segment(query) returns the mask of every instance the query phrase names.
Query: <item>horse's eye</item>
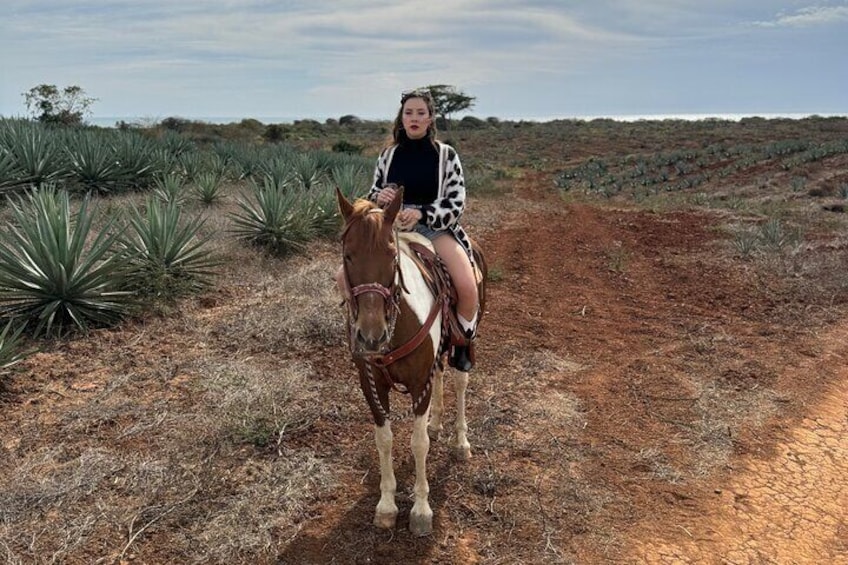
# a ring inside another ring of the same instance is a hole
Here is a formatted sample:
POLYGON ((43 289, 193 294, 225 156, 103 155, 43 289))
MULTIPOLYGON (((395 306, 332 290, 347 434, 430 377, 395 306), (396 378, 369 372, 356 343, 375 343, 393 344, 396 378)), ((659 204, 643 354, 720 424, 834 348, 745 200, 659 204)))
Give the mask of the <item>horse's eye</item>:
POLYGON ((352 260, 351 255, 346 253, 345 255, 344 253, 344 261, 348 263, 350 263, 352 260))

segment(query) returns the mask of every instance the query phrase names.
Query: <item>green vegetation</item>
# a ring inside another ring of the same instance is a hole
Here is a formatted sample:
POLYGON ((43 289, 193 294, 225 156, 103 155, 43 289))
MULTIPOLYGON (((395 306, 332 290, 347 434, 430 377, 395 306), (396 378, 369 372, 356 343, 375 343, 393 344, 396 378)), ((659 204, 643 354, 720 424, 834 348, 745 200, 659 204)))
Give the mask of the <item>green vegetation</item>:
MULTIPOLYGON (((577 190, 609 197, 624 193, 640 198, 649 195, 694 189, 715 178, 721 179, 769 165, 779 170, 789 171, 828 157, 848 153, 848 138, 824 142, 805 139, 786 140, 739 144, 716 143, 700 149, 681 149, 650 154, 641 154, 601 158, 591 157, 575 166, 563 170, 555 177, 555 185, 563 191, 577 190)), ((802 176, 794 176, 789 183, 793 192, 801 192, 807 184, 802 176)))
POLYGON ((68 193, 51 187, 44 187, 10 203, 14 222, 0 234, 0 319, 19 320, 34 325, 33 332, 37 334, 62 333, 70 327, 85 329, 90 326, 115 323, 127 312, 131 296, 121 288, 125 258, 116 251, 117 232, 111 230, 112 221, 98 233, 92 227, 93 216, 87 197, 76 212, 72 212, 68 193))
POLYGON ((303 250, 307 242, 311 240, 315 232, 315 225, 309 213, 310 205, 309 194, 301 188, 292 188, 288 184, 275 181, 272 176, 265 178, 262 184, 251 182, 251 192, 238 198, 239 211, 232 214, 234 236, 253 244, 265 248, 274 254, 282 256, 289 253, 303 250))
POLYGON ((147 200, 145 213, 134 207, 129 211, 130 232, 120 241, 129 264, 125 286, 133 290, 138 298, 151 297, 161 297, 171 299, 188 293, 200 291, 210 286, 218 263, 212 256, 207 246, 210 237, 198 237, 204 222, 198 215, 185 222, 182 221, 182 208, 177 201, 164 202, 152 197, 147 200))
POLYGON ((41 84, 24 93, 27 109, 38 121, 45 123, 70 126, 82 124, 84 116, 90 112, 90 106, 97 100, 86 95, 85 91, 80 87, 75 85, 66 87, 60 90, 57 86, 50 84, 41 84))
POLYGON ((20 325, 16 327, 13 321, 8 321, 0 333, 0 374, 23 359, 25 355, 20 350, 21 339, 24 326, 20 325))

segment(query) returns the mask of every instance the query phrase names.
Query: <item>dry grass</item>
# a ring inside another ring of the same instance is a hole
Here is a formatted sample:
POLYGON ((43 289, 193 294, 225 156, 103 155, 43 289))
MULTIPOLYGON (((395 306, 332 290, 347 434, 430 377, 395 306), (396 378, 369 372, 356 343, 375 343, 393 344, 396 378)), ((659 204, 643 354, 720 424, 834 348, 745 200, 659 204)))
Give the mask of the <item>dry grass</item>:
MULTIPOLYGON (((261 555, 273 555, 295 534, 303 518, 304 504, 332 482, 331 470, 310 448, 290 446, 289 437, 302 431, 319 417, 315 383, 309 379, 310 365, 291 361, 271 367, 238 352, 232 359, 207 353, 187 364, 144 365, 133 361, 134 371, 114 374, 88 402, 59 408, 51 418, 68 439, 44 448, 37 425, 21 429, 20 444, 33 446, 0 463, 0 555, 9 563, 65 562, 85 555, 91 561, 131 556, 151 536, 167 536, 169 555, 181 555, 184 562, 240 562, 261 555), (193 400, 168 393, 167 388, 185 380, 193 400), (115 539, 114 532, 121 532, 120 543, 100 548, 95 540, 115 539), (227 468, 218 467, 221 459, 230 461, 227 468), (140 386, 148 392, 140 398, 140 386)), ((331 320, 315 321, 314 308, 306 299, 298 303, 282 301, 248 319, 255 329, 267 325, 268 342, 253 346, 274 351, 276 339, 282 343, 314 339, 331 320), (278 327, 281 319, 288 320, 282 332, 278 327)), ((308 262, 273 283, 314 288, 321 277, 319 265, 308 262)), ((188 341, 205 337, 199 327, 182 327, 188 341)), ((165 328, 180 324, 180 318, 154 321, 165 328)), ((275 286, 269 294, 291 292, 275 286)))

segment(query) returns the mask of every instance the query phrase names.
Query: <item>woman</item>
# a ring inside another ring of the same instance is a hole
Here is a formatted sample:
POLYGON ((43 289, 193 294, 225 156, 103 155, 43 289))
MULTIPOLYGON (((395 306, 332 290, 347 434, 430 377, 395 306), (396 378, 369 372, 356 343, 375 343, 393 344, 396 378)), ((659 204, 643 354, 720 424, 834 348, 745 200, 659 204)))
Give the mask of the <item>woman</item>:
MULTIPOLYGON (((459 223, 465 204, 465 183, 459 158, 453 147, 436 140, 435 109, 432 97, 426 89, 402 93, 400 109, 394 121, 391 144, 382 151, 377 161, 373 185, 366 197, 381 206, 387 206, 394 198, 398 185, 403 187, 404 208, 397 216, 396 223, 401 230, 413 230, 428 238, 448 270, 457 293, 457 308, 458 320, 470 342, 474 338, 478 316, 478 294, 470 240, 459 223)), ((467 371, 474 367, 468 346, 457 346, 451 355, 450 364, 460 370, 467 371)))

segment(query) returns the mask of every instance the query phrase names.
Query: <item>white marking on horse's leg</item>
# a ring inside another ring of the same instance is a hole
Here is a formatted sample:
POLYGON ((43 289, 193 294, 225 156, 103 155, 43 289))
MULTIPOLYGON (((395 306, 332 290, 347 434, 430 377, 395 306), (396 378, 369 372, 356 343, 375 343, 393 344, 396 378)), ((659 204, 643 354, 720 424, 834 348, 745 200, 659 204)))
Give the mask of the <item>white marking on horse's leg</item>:
POLYGON ((415 461, 414 505, 410 513, 410 530, 414 535, 421 536, 429 535, 432 531, 432 521, 433 513, 428 501, 429 487, 426 474, 427 470, 426 461, 429 449, 430 441, 426 428, 427 418, 427 412, 422 416, 417 416, 414 421, 411 445, 415 461))
POLYGON ((433 388, 430 407, 431 413, 430 420, 427 428, 431 439, 437 439, 443 428, 444 400, 443 396, 444 386, 444 371, 438 370, 434 376, 433 388))
POLYGON ((377 527, 390 529, 394 528, 398 509, 395 502, 396 482, 393 467, 392 453, 393 437, 389 420, 387 420, 382 427, 375 426, 375 441, 379 455, 380 467, 380 484, 381 496, 376 508, 374 523, 377 527))
POLYGON ((456 435, 454 447, 456 457, 461 460, 468 460, 471 456, 471 448, 467 436, 468 428, 466 418, 466 392, 469 378, 467 372, 461 372, 457 371, 454 373, 455 383, 456 409, 457 413, 456 417, 455 426, 456 435))

